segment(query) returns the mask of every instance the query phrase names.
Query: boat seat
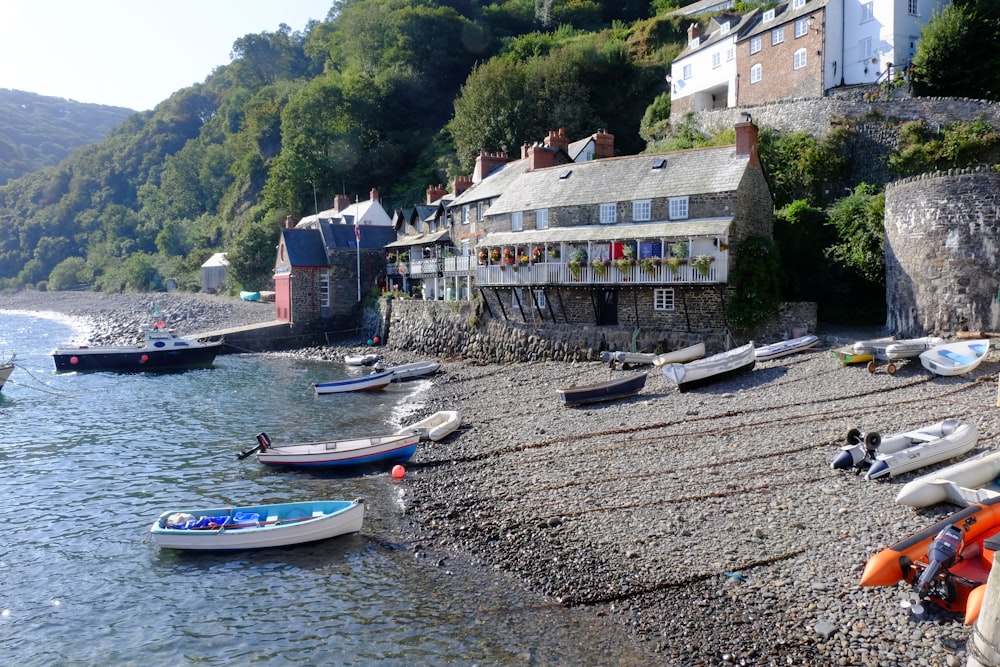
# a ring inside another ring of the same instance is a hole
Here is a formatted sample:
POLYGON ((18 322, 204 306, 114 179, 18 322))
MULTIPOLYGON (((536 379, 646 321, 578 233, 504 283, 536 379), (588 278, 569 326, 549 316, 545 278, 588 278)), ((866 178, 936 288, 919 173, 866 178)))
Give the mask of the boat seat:
POLYGON ((323 516, 323 512, 319 510, 317 510, 312 513, 312 517, 314 518, 318 517, 323 516))
POLYGON ((279 518, 278 515, 268 515, 266 519, 266 523, 270 523, 278 521, 279 518))

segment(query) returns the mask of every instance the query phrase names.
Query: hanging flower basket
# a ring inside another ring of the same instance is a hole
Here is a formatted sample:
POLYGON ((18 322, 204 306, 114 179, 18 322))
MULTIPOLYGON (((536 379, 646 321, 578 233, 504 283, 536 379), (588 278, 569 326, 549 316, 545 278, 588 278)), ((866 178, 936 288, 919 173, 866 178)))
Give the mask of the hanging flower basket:
POLYGON ((667 258, 663 260, 663 263, 669 267, 672 273, 675 277, 679 275, 681 265, 685 263, 685 260, 675 255, 667 258))
POLYGON ((477 255, 479 264, 486 264, 489 258, 489 252, 484 248, 478 251, 477 255))
POLYGON ((532 252, 532 262, 535 263, 541 262, 544 258, 544 250, 540 247, 535 247, 532 252))
POLYGON ((501 252, 499 248, 492 248, 489 252, 489 257, 491 262, 495 263, 500 261, 501 257, 501 252))
POLYGON ((627 258, 620 258, 614 261, 614 265, 616 269, 622 273, 627 273, 631 270, 633 263, 631 259, 627 258))
POLYGON ((597 276, 606 277, 608 272, 608 268, 610 264, 610 261, 602 258, 596 258, 591 263, 591 267, 597 276))
POLYGON ((699 255, 691 259, 691 264, 693 265, 700 275, 707 277, 709 275, 711 263, 714 262, 714 256, 708 255, 699 255))
POLYGON ((639 261, 640 266, 644 272, 650 275, 656 275, 661 260, 657 257, 648 257, 639 261))
POLYGON ((548 250, 548 254, 550 258, 557 259, 560 257, 560 251, 558 247, 553 247, 548 250))
POLYGON ((579 261, 571 260, 566 264, 574 280, 579 280, 581 273, 582 265, 579 261))

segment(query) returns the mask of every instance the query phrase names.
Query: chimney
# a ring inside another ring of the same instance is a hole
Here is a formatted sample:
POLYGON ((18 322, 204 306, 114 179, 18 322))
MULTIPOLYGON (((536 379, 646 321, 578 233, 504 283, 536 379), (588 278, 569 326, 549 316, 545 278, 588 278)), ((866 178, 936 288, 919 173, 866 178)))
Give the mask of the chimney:
POLYGON ((688 43, 692 46, 696 46, 702 33, 700 25, 696 23, 690 23, 688 30, 688 43))
POLYGON ((453 192, 456 197, 462 194, 473 185, 472 178, 468 176, 457 176, 454 181, 453 192))
POLYGON ((505 164, 510 160, 504 152, 488 153, 482 150, 476 160, 476 164, 472 179, 472 183, 479 183, 485 178, 497 167, 505 164))
POLYGON ((554 166, 554 153, 552 149, 537 144, 530 147, 528 151, 528 170, 532 171, 554 166))
POLYGON ((342 194, 337 194, 334 199, 334 210, 339 212, 347 208, 350 204, 350 200, 346 195, 342 194))
POLYGON ((426 197, 426 203, 429 205, 439 200, 447 195, 447 191, 442 184, 435 185, 430 185, 427 190, 426 197))
POLYGON ((564 129, 560 128, 558 132, 550 131, 544 141, 544 145, 552 150, 553 154, 556 150, 560 149, 568 153, 569 141, 565 134, 564 129))
POLYGON ((295 228, 295 224, 292 218, 292 216, 288 215, 287 214, 285 222, 285 225, 284 225, 286 229, 291 229, 295 228))
POLYGON ((598 159, 614 157, 614 135, 607 133, 602 129, 593 135, 594 145, 594 159, 598 159))
POLYGON ((521 159, 528 159, 530 144, 526 142, 522 144, 521 151, 521 159))
POLYGON ((757 126, 753 124, 750 114, 744 112, 745 121, 735 124, 736 138, 736 157, 749 157, 749 162, 754 165, 759 164, 758 149, 758 130, 757 126))
POLYGON ((380 200, 379 192, 376 188, 372 188, 370 191, 370 201, 371 201, 375 202, 380 200))

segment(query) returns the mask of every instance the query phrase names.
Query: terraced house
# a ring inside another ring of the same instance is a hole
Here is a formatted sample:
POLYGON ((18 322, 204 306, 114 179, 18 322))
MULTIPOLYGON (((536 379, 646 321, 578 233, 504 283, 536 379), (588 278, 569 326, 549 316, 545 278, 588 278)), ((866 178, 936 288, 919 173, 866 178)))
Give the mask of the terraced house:
POLYGON ((480 292, 492 317, 539 326, 560 325, 638 326, 683 332, 725 331, 724 308, 729 295, 728 274, 742 241, 753 236, 771 237, 773 201, 757 155, 757 127, 747 120, 736 125, 736 145, 613 158, 613 136, 601 132, 572 146, 561 133, 552 132, 543 144, 523 147, 521 160, 510 161, 499 155, 478 164, 475 182, 448 205, 450 236, 470 259, 469 286, 480 292))

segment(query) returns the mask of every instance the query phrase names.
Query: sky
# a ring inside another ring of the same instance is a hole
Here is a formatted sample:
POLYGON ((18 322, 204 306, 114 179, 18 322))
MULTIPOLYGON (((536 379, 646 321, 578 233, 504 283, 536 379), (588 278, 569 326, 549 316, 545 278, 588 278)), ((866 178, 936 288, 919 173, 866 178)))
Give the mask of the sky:
POLYGON ((282 22, 301 33, 310 20, 324 21, 334 0, 0 0, 0 88, 14 89, 81 102, 123 107, 138 111, 150 110, 178 90, 204 81, 215 68, 230 63, 229 53, 235 40, 247 34, 276 31, 282 22))

